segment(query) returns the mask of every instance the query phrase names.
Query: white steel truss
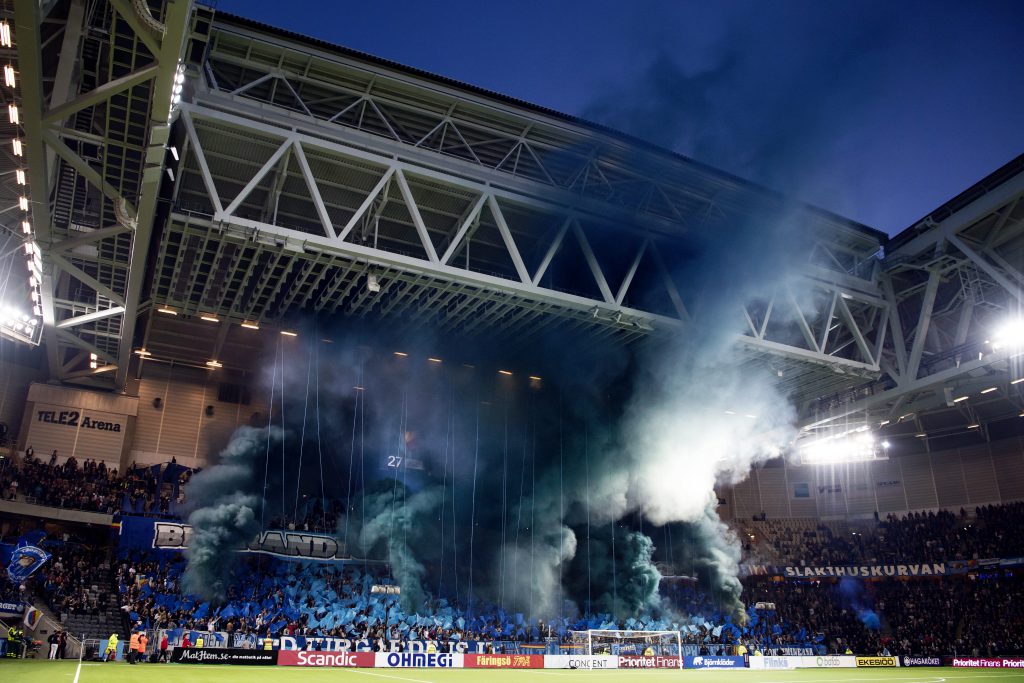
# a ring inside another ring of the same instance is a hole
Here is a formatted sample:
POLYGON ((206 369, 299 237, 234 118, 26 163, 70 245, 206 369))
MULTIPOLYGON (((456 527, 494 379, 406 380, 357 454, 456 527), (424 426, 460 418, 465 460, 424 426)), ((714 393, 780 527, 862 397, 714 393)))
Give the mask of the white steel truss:
POLYGON ((25 150, 33 194, 32 222, 42 254, 42 307, 49 372, 54 379, 94 380, 95 385, 124 390, 138 305, 163 168, 174 79, 193 16, 191 0, 168 0, 160 5, 158 21, 147 3, 114 0, 97 3, 86 12, 83 0, 46 6, 50 12, 67 11, 66 17, 45 16, 38 1, 15 0, 15 12, 18 28, 18 57, 24 91, 25 150), (42 30, 50 21, 65 21, 62 41, 44 40, 42 30), (90 368, 90 355, 100 361, 90 368))

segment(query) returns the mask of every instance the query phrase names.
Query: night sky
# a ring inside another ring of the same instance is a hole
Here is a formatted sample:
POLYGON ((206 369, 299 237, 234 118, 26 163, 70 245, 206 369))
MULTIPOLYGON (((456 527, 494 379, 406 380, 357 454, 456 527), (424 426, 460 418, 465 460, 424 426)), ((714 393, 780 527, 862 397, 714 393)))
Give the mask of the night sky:
POLYGON ((299 0, 219 0, 217 8, 363 51, 614 127, 895 235, 1024 150, 1024 2, 828 2, 536 0, 497 3, 472 0, 361 2, 299 0))

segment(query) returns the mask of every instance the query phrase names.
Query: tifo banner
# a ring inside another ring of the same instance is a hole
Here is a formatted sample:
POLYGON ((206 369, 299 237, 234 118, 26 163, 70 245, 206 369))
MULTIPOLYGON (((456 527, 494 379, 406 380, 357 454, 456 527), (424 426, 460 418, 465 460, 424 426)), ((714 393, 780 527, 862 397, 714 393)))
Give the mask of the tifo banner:
POLYGON ((19 617, 24 613, 25 604, 21 602, 0 602, 0 617, 19 617))
POLYGON ((894 656, 856 656, 856 667, 897 667, 900 665, 899 658, 894 656))
POLYGON ((971 657, 951 657, 950 662, 953 667, 964 668, 1020 668, 1024 669, 1024 658, 1014 657, 1007 658, 1005 657, 987 658, 971 657))
POLYGON ((389 653, 375 653, 375 666, 379 668, 463 668, 463 655, 459 654, 439 653, 429 653, 391 652, 389 653))
POLYGON ((901 665, 905 667, 922 666, 942 666, 943 664, 942 659, 938 657, 928 657, 906 656, 901 656, 901 665))
POLYGON ((744 657, 740 656, 719 656, 700 655, 692 657, 685 657, 684 662, 684 668, 698 668, 702 669, 713 668, 717 669, 728 668, 732 669, 745 667, 744 657))
POLYGON ((463 660, 463 667, 468 668, 479 668, 540 669, 544 668, 544 655, 516 654, 465 654, 463 660))
MULTIPOLYGON (((288 531, 271 530, 263 532, 244 547, 238 548, 239 552, 257 553, 292 559, 330 561, 348 559, 343 545, 330 535, 288 531)), ((121 520, 119 545, 123 548, 136 549, 153 549, 171 551, 182 551, 188 547, 192 534, 192 526, 183 523, 154 520, 146 517, 122 516, 121 520)))
POLYGON ((841 656, 834 655, 830 656, 806 656, 800 657, 796 667, 800 668, 853 668, 857 666, 856 658, 853 656, 841 656))
POLYGON ((340 667, 355 667, 372 668, 375 664, 375 653, 369 652, 327 652, 296 650, 280 650, 278 654, 277 664, 285 666, 340 667))
POLYGON ((833 577, 874 578, 940 576, 964 573, 976 567, 979 561, 951 562, 881 565, 827 566, 800 566, 740 565, 740 576, 780 576, 788 578, 824 578, 833 577))
POLYGON ((783 568, 782 574, 787 577, 857 577, 866 578, 885 577, 926 576, 943 575, 947 574, 947 563, 927 563, 920 564, 874 565, 850 566, 800 567, 788 566, 783 568))
POLYGON ((171 654, 171 663, 221 664, 250 665, 267 665, 272 666, 278 664, 278 652, 273 650, 259 650, 228 648, 186 648, 176 647, 171 654))
POLYGON ((789 670, 797 668, 800 664, 800 657, 782 656, 749 656, 748 663, 749 668, 759 670, 789 670))
POLYGON ((591 670, 618 669, 619 657, 612 655, 545 655, 544 660, 544 669, 568 669, 591 670))
POLYGON ((666 668, 679 669, 681 663, 679 657, 671 656, 649 656, 627 655, 620 655, 618 659, 618 668, 624 669, 635 668, 666 668))
MULTIPOLYGON (((432 645, 435 652, 440 652, 441 643, 437 641, 429 641, 390 639, 355 639, 320 637, 304 637, 282 636, 274 643, 282 650, 302 650, 308 648, 310 641, 317 643, 323 652, 398 652, 400 646, 403 652, 412 653, 428 652, 432 645)), ((489 650, 507 648, 511 645, 530 645, 523 643, 498 643, 490 641, 458 641, 450 644, 453 654, 483 654, 489 650)), ((540 648, 544 645, 538 644, 534 647, 540 648)), ((529 654, 516 652, 515 654, 529 654)))

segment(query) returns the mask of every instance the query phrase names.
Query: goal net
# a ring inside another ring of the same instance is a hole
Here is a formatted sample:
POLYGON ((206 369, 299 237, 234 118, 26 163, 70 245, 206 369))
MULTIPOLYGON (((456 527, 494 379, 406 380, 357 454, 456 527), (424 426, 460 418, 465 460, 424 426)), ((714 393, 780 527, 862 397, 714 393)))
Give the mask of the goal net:
POLYGON ((629 655, 666 656, 681 657, 681 637, 679 631, 639 631, 617 630, 588 630, 571 632, 572 644, 581 654, 596 655, 629 655))

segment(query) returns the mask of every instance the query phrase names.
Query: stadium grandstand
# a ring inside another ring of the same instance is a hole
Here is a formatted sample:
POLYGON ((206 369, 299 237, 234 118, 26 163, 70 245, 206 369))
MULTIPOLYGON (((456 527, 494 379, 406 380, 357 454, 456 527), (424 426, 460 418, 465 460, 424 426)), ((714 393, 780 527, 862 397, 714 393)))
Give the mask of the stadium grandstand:
POLYGON ((5 67, 0 164, 0 623, 0 672, 117 681, 133 663, 164 678, 206 679, 209 664, 339 667, 815 669, 814 676, 897 666, 1024 667, 1024 321, 1024 155, 996 171, 894 237, 587 121, 185 0, 0 0, 0 57, 5 67), (62 668, 18 660, 67 659, 78 667, 62 668))

